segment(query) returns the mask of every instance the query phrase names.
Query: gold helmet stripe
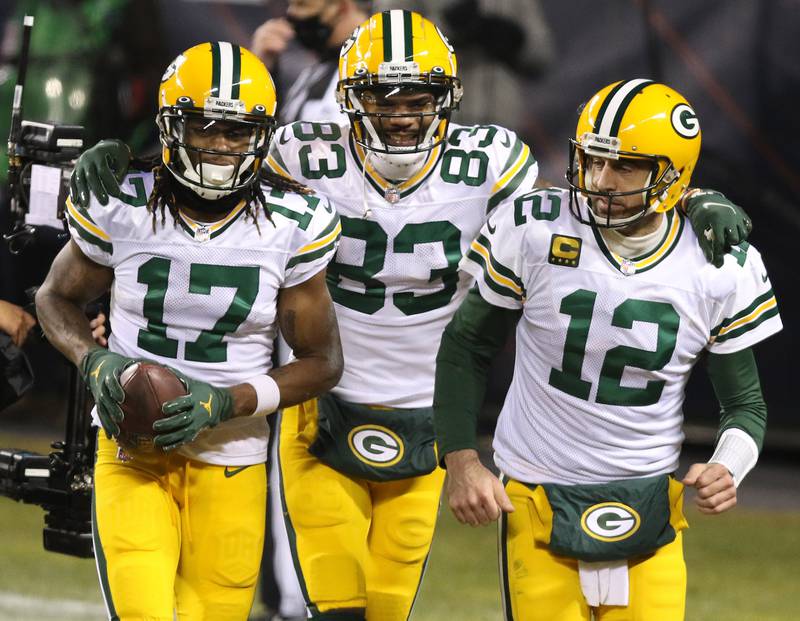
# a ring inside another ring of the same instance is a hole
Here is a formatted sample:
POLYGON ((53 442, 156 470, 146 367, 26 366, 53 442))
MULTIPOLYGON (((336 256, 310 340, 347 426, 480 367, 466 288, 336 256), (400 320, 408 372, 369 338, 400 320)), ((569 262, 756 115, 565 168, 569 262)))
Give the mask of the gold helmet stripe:
POLYGON ((620 84, 610 92, 598 113, 595 125, 598 129, 597 134, 604 136, 617 137, 622 119, 633 97, 648 85, 654 83, 650 79, 634 79, 620 84))
POLYGON ((413 37, 412 12, 397 9, 382 12, 382 25, 384 40, 384 62, 403 62, 413 60, 413 37))

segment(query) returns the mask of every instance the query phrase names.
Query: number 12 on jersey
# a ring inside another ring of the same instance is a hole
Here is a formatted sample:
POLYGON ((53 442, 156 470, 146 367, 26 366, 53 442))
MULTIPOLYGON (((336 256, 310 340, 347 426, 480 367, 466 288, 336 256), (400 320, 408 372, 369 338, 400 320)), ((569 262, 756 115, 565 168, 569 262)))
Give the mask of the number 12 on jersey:
MULTIPOLYGON (((649 380, 643 388, 626 387, 620 383, 626 366, 647 371, 659 371, 669 362, 676 346, 680 317, 672 305, 668 303, 634 299, 627 299, 615 308, 611 320, 611 326, 632 330, 634 322, 654 323, 657 327, 656 349, 652 351, 624 345, 614 347, 607 351, 601 369, 595 403, 624 406, 645 406, 657 403, 665 385, 665 380, 649 380)), ((577 398, 588 401, 593 383, 582 378, 582 371, 597 293, 589 290, 580 289, 563 298, 560 307, 560 313, 570 316, 564 347, 561 370, 552 367, 549 378, 550 385, 577 398)))

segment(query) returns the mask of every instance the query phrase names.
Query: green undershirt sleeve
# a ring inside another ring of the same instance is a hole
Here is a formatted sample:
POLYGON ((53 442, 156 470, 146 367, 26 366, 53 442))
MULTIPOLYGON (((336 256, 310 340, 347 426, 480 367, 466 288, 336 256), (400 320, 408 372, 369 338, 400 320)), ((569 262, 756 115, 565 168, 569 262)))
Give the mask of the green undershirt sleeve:
POLYGON ((434 399, 434 422, 440 463, 444 466, 444 455, 458 449, 477 448, 477 418, 484 399, 489 367, 493 358, 502 348, 521 315, 523 310, 510 310, 491 305, 482 298, 477 290, 473 289, 467 296, 444 331, 437 357, 434 399))
POLYGON ((760 385, 756 362, 751 347, 731 354, 709 354, 707 366, 710 379, 721 408, 721 416, 717 440, 725 429, 737 428, 746 432, 754 439, 760 451, 762 447, 766 427, 767 411, 760 385))

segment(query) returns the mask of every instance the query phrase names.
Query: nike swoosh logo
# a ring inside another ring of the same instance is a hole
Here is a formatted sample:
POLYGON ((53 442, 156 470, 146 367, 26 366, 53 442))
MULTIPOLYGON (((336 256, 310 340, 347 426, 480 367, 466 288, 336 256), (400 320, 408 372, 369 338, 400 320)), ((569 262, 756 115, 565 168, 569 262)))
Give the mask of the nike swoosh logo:
POLYGON ((289 143, 290 137, 288 137, 288 128, 285 128, 281 134, 279 138, 279 143, 282 145, 289 143))
POLYGON ((766 273, 762 275, 762 282, 766 283, 768 280, 768 276, 766 273))
POLYGON ((487 220, 486 224, 488 231, 492 234, 494 234, 496 230, 496 225, 492 226, 491 220, 487 220))
POLYGON ((250 467, 250 465, 240 467, 231 469, 229 466, 225 466, 224 473, 225 478, 230 478, 250 467))
POLYGON ((508 133, 504 131, 502 134, 501 143, 504 147, 508 148, 511 146, 511 142, 510 137, 508 133))

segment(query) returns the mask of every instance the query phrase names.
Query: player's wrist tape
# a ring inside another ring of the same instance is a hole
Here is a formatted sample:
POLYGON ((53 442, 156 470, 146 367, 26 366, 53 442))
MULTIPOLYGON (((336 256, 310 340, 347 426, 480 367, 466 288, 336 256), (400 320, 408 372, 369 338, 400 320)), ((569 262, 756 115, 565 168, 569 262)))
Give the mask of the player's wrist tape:
POLYGON ((252 416, 266 416, 276 411, 280 402, 280 391, 278 386, 274 379, 268 375, 260 375, 244 381, 252 386, 256 393, 257 397, 257 404, 252 416))
POLYGON ((718 463, 726 467, 733 477, 736 488, 757 462, 759 453, 756 443, 750 435, 738 428, 730 428, 723 432, 712 456, 708 463, 718 463))

